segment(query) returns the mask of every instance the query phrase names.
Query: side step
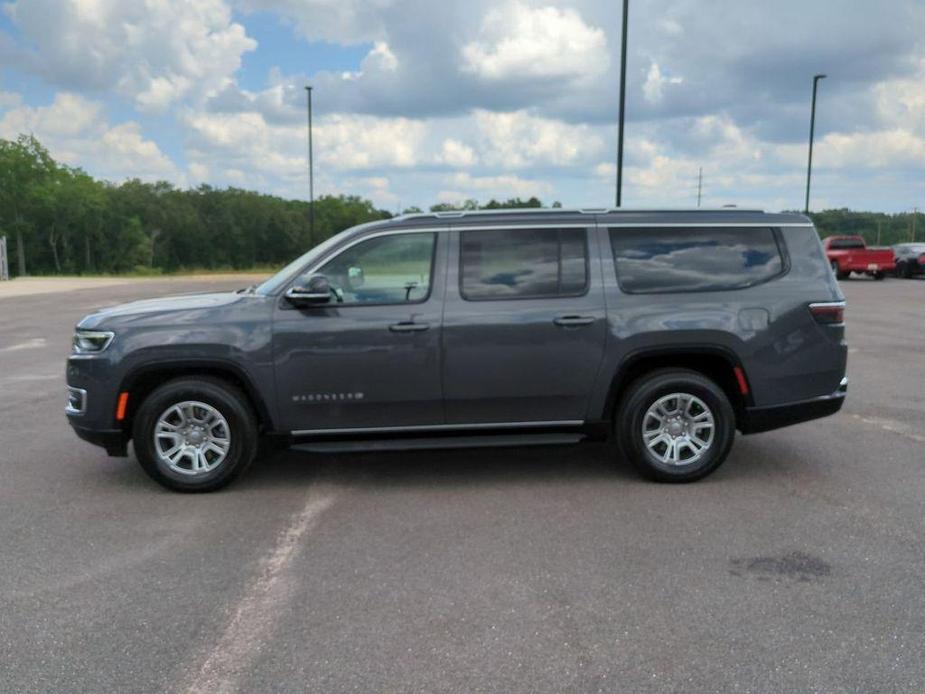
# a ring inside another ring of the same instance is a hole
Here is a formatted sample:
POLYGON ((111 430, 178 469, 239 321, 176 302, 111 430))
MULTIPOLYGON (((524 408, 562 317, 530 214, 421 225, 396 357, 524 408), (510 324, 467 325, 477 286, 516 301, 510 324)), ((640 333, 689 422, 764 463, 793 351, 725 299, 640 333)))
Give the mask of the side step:
POLYGON ((478 435, 443 437, 428 437, 323 441, 302 442, 291 446, 291 450, 316 453, 342 453, 346 452, 448 449, 488 447, 505 447, 539 445, 557 445, 578 443, 587 437, 581 433, 543 433, 539 434, 478 435))

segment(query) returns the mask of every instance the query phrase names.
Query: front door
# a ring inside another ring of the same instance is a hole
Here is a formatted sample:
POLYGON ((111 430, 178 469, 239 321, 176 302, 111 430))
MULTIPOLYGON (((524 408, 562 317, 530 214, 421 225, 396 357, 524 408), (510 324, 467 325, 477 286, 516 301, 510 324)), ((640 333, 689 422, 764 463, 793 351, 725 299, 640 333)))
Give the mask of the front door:
MULTIPOLYGON (((323 274, 332 286, 332 301, 319 306, 296 308, 283 298, 276 310, 274 325, 274 355, 280 415, 284 430, 315 433, 324 430, 384 428, 443 424, 444 418, 442 403, 440 348, 447 234, 431 230, 373 234, 347 247, 306 274, 323 274)), ((306 282, 304 276, 294 284, 306 282)))
POLYGON ((601 364, 605 342, 606 316, 596 244, 589 243, 587 227, 462 229, 452 231, 444 325, 444 387, 447 424, 516 424, 573 423, 585 420, 590 395, 601 364))

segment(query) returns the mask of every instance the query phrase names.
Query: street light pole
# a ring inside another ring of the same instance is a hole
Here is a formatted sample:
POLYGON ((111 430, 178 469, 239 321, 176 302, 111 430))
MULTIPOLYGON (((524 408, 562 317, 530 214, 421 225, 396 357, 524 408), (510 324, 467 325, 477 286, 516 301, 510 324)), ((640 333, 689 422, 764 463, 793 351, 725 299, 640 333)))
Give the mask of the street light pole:
POLYGON ((629 0, 623 0, 622 33, 621 56, 621 69, 619 107, 618 144, 616 183, 616 207, 622 207, 622 175, 624 151, 624 133, 625 111, 626 85, 627 43, 628 19, 628 10, 629 0))
POLYGON ((698 209, 701 207, 702 191, 702 178, 703 180, 702 171, 702 167, 699 168, 698 182, 697 205, 698 209))
POLYGON ((307 118, 308 140, 308 156, 309 178, 309 219, 310 243, 315 244, 314 203, 313 176, 313 152, 312 129, 312 86, 306 86, 307 98, 307 118))
POLYGON ((818 83, 821 79, 824 79, 828 76, 824 74, 818 74, 813 77, 812 103, 811 110, 811 121, 809 145, 805 207, 803 212, 807 215, 809 211, 810 191, 812 164, 815 116, 816 108, 817 89, 818 83))

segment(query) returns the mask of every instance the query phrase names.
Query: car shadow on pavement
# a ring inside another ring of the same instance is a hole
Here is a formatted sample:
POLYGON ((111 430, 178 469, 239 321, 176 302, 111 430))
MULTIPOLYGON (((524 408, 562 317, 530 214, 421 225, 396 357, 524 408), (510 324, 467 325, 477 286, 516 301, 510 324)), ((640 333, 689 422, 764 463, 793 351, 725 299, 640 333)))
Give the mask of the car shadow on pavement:
MULTIPOLYGON (((235 492, 304 487, 319 483, 356 488, 450 488, 503 485, 580 483, 655 484, 640 477, 628 462, 619 458, 615 445, 601 443, 584 443, 573 445, 561 445, 349 453, 327 454, 286 450, 264 455, 227 489, 235 492)), ((694 484, 701 485, 726 484, 747 479, 757 480, 789 476, 812 464, 794 455, 794 448, 766 436, 750 437, 739 436, 729 458, 718 471, 694 484)), ((103 474, 107 483, 131 493, 158 490, 159 486, 144 474, 131 452, 128 459, 111 460, 103 474)))
POLYGON ((624 479, 636 479, 630 466, 616 459, 614 449, 602 444, 580 444, 559 446, 533 446, 502 448, 482 448, 325 454, 294 451, 280 452, 258 461, 238 483, 243 486, 260 487, 283 485, 296 485, 307 479, 345 486, 419 487, 436 486, 454 487, 528 482, 532 483, 624 479))
MULTIPOLYGON (((318 482, 354 487, 447 487, 586 482, 633 484, 654 484, 641 478, 627 461, 621 460, 614 445, 600 443, 585 443, 576 445, 493 448, 328 454, 281 451, 257 461, 244 477, 235 483, 235 487, 264 488, 318 482)), ((697 483, 701 485, 720 484, 744 478, 759 478, 788 472, 775 461, 775 442, 739 436, 730 457, 718 471, 697 483)))

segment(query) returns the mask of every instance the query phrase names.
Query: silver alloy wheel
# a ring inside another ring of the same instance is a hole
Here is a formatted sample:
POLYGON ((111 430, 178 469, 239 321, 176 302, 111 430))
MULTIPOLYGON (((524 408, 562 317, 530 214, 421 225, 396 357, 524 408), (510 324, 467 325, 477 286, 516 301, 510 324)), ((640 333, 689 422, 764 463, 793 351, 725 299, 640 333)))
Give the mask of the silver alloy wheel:
POLYGON ((212 471, 224 461, 230 448, 231 434, 227 421, 221 413, 211 405, 198 401, 184 401, 168 407, 158 418, 154 433, 155 452, 160 460, 172 470, 183 475, 201 475, 212 471))
POLYGON ((648 409, 643 418, 642 427, 643 440, 650 453, 663 463, 675 466, 689 465, 698 461, 705 455, 712 445, 715 431, 715 423, 713 413, 702 400, 688 393, 673 393, 657 399, 648 409))

